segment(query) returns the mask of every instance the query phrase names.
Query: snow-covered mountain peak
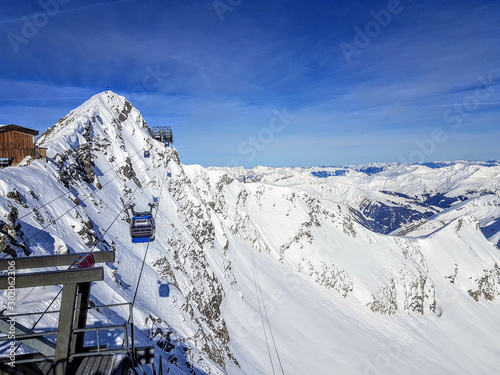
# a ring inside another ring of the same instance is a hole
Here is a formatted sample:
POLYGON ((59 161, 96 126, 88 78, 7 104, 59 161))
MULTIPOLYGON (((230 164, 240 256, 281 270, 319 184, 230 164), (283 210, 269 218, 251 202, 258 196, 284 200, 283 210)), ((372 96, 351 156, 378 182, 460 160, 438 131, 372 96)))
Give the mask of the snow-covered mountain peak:
POLYGON ((94 96, 62 118, 54 125, 41 135, 37 141, 38 146, 48 148, 48 157, 55 157, 56 154, 85 145, 102 142, 119 142, 118 147, 124 149, 128 143, 132 143, 136 146, 144 146, 149 144, 150 132, 145 120, 138 110, 132 106, 126 98, 110 91, 106 91, 94 96))
MULTIPOLYGON (((28 251, 15 247, 9 256, 116 250, 116 262, 105 265, 105 280, 91 287, 93 303, 130 302, 138 290, 134 311, 137 346, 158 343, 157 350, 164 355, 164 371, 170 374, 272 374, 281 362, 285 373, 308 374, 419 374, 423 369, 432 374, 493 374, 500 364, 495 347, 500 328, 496 323, 500 301, 500 254, 496 246, 500 240, 500 163, 446 162, 424 165, 374 163, 362 166, 293 168, 209 168, 181 163, 176 150, 154 140, 143 116, 123 97, 108 91, 96 95, 64 117, 39 138, 39 145, 48 149, 49 162, 35 161, 29 166, 0 169, 0 217, 8 226, 17 227, 17 241, 26 244, 28 251), (129 237, 130 203, 143 212, 153 202, 158 202, 154 210, 157 231, 153 242, 133 245, 129 237)), ((44 309, 52 298, 46 293, 18 292, 17 306, 21 310, 44 309)), ((117 311, 112 323, 121 324, 129 311, 117 311)), ((54 318, 46 318, 44 329, 58 325, 54 318)), ((93 323, 107 318, 100 313, 92 312, 93 323)), ((111 337, 106 344, 121 344, 119 337, 111 337)), ((96 345, 89 336, 87 345, 96 345)))

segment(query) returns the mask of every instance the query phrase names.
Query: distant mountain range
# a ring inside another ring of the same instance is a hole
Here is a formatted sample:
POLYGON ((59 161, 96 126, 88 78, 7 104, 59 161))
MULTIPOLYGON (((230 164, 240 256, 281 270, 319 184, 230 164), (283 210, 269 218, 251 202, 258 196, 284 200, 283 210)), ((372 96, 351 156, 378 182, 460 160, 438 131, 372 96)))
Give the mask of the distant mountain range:
MULTIPOLYGON (((92 300, 101 304, 131 301, 138 285, 134 314, 137 345, 157 344, 157 353, 162 353, 164 374, 182 374, 494 374, 500 366, 498 351, 500 303, 500 162, 445 162, 414 164, 374 164, 340 167, 282 168, 257 167, 252 169, 183 165, 177 151, 154 140, 144 117, 123 97, 108 90, 93 97, 61 119, 38 139, 39 145, 47 148, 48 162, 34 161, 30 166, 0 170, 0 218, 8 224, 18 224, 17 240, 27 245, 30 253, 38 255, 74 252, 117 250, 117 261, 105 266, 105 280, 92 286, 92 300), (132 244, 128 232, 130 218, 129 203, 143 211, 156 199, 156 239, 148 244, 132 244), (146 249, 147 253, 141 281, 137 284, 146 249), (144 158, 144 150, 150 151, 150 158, 144 158), (10 221, 17 210, 16 223, 10 221)), ((57 288, 46 288, 41 291, 19 290, 17 304, 19 312, 46 308, 57 288)), ((93 310, 91 321, 123 322, 129 312, 119 309, 109 316, 93 310)), ((56 327, 58 317, 44 318, 43 327, 56 327)), ((110 345, 120 342, 119 336, 102 339, 110 345)), ((6 299, 0 297, 0 310, 4 310, 6 299)), ((89 336, 86 344, 94 344, 95 336, 89 336)), ((27 256, 20 248, 16 256, 27 256)))

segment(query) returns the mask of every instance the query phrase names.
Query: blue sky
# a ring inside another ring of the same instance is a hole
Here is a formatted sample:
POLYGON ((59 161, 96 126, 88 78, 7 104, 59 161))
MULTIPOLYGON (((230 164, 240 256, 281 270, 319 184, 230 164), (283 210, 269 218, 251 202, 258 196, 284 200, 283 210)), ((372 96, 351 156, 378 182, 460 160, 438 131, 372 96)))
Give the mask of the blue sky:
POLYGON ((496 1, 332 1, 190 0, 176 1, 144 0, 63 0, 19 1, 3 0, 0 5, 0 124, 15 123, 43 131, 84 101, 108 88, 128 98, 152 126, 169 124, 173 128, 176 146, 184 163, 201 165, 292 166, 342 165, 375 162, 412 162, 446 160, 499 160, 500 117, 500 3, 496 1))

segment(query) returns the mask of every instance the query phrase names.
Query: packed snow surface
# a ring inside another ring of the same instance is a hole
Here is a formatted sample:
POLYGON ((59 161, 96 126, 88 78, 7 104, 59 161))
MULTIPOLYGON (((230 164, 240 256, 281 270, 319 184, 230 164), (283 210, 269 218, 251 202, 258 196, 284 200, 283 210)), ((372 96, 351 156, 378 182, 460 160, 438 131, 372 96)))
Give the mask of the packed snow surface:
MULTIPOLYGON (((156 352, 162 354, 164 374, 186 374, 497 374, 500 360, 497 347, 500 334, 500 249, 500 162, 447 162, 427 164, 374 164, 361 166, 298 168, 210 168, 182 164, 176 150, 154 140, 143 116, 124 98, 108 90, 91 98, 59 121, 38 139, 39 146, 47 147, 48 162, 37 160, 29 165, 0 170, 0 219, 7 223, 17 209, 18 240, 27 244, 31 255, 39 255, 116 250, 116 262, 105 264, 105 280, 92 285, 92 302, 98 305, 132 301, 137 290, 134 311, 137 345, 158 344, 156 352), (130 204, 138 211, 146 211, 154 200, 159 204, 152 212, 156 219, 156 239, 149 243, 132 244, 129 234, 130 204), (151 158, 144 158, 144 150, 150 150, 151 158), (139 277, 145 253, 145 266, 139 277)), ((43 311, 57 294, 60 286, 18 290, 15 312, 43 311)), ((92 311, 88 324, 121 324, 129 318, 126 306, 107 311, 92 311)), ((43 318, 38 328, 57 327, 57 314, 43 318)), ((110 345, 120 345, 124 336, 114 332, 103 339, 110 345)), ((95 344, 96 336, 87 335, 87 345, 95 344)), ((0 310, 6 309, 6 298, 0 299, 0 310)), ((21 249, 16 249, 17 256, 27 256, 21 249)), ((31 326, 37 316, 23 322, 31 326)))

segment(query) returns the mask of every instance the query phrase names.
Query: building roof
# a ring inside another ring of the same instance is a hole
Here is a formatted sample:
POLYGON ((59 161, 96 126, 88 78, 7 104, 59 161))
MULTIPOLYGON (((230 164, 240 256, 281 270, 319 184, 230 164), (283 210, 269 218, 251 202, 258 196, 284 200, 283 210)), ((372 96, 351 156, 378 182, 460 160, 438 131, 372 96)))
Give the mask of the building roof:
POLYGON ((12 131, 17 131, 30 134, 35 136, 39 135, 39 131, 32 129, 13 124, 8 124, 10 125, 0 125, 0 133, 2 133, 12 131))

